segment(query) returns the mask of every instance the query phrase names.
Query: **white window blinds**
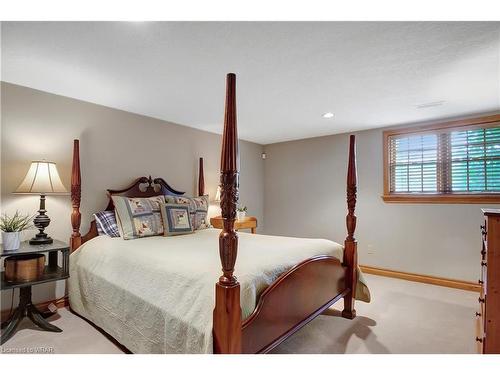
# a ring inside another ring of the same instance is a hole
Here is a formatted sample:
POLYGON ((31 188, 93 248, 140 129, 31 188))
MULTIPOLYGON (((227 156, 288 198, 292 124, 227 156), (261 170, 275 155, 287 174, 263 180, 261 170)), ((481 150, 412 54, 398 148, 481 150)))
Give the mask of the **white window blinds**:
POLYGON ((390 136, 388 144, 390 188, 390 193, 495 193, 500 192, 500 124, 483 128, 461 129, 441 129, 428 132, 390 136))

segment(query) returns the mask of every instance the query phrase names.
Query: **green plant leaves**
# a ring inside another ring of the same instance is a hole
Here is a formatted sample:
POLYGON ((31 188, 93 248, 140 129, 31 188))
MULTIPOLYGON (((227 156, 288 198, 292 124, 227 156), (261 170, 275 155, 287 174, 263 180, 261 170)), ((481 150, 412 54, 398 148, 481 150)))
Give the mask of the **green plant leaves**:
POLYGON ((17 210, 13 216, 10 216, 4 213, 0 217, 0 230, 4 232, 19 232, 24 230, 29 229, 33 226, 31 222, 34 216, 35 215, 22 215, 17 210))

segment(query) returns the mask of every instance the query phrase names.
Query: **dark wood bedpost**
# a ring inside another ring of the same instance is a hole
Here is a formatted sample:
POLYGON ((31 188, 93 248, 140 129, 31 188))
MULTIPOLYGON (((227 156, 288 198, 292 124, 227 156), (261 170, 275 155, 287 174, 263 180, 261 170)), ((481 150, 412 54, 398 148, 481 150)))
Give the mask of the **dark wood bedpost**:
POLYGON ((81 244, 81 236, 80 232, 81 218, 80 208, 81 196, 81 178, 79 154, 79 139, 74 139, 73 152, 72 171, 71 178, 71 191, 72 211, 71 215, 72 233, 70 241, 70 247, 71 251, 76 250, 81 244))
POLYGON ((221 194, 221 200, 220 204, 223 223, 223 228, 219 238, 219 250, 223 273, 216 285, 215 309, 213 315, 213 325, 214 353, 228 354, 235 353, 241 353, 242 326, 240 300, 240 286, 233 273, 237 256, 238 238, 234 225, 236 214, 236 207, 239 194, 238 190, 239 186, 239 159, 236 114, 236 96, 235 92, 236 80, 235 74, 231 73, 227 75, 225 114, 222 143, 220 180, 221 194))
POLYGON ((198 185, 198 196, 202 196, 205 194, 204 177, 204 170, 203 159, 201 156, 199 159, 199 166, 198 185))
POLYGON ((356 217, 355 212, 357 188, 356 152, 355 135, 350 135, 348 168, 347 179, 347 204, 348 212, 346 218, 346 223, 348 235, 345 241, 345 246, 343 263, 347 267, 345 279, 346 279, 346 287, 350 289, 349 293, 344 298, 344 309, 342 312, 342 316, 349 319, 353 319, 356 315, 354 307, 355 295, 357 283, 357 242, 354 236, 356 225, 356 217))

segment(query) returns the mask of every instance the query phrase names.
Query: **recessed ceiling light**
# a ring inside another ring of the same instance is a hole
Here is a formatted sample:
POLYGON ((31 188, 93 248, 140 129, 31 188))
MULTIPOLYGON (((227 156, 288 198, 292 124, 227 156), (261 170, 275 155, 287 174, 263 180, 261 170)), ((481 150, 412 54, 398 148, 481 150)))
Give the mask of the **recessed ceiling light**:
POLYGON ((323 114, 322 117, 328 119, 333 117, 334 116, 333 113, 329 112, 327 112, 323 114))
POLYGON ((446 101, 442 100, 437 101, 429 102, 414 105, 418 108, 416 109, 422 109, 426 108, 435 107, 443 105, 446 101))

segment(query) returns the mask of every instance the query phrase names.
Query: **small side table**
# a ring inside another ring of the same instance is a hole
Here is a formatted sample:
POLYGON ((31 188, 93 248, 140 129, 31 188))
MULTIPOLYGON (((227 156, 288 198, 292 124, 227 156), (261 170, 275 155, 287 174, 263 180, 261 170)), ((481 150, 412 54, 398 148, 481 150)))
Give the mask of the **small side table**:
MULTIPOLYGON (((257 220, 255 217, 250 216, 246 216, 244 219, 240 220, 235 220, 234 225, 235 230, 244 229, 251 229, 251 233, 256 234, 257 220)), ((210 219, 210 221, 211 225, 215 228, 222 229, 223 227, 223 220, 221 216, 217 216, 210 219)))
POLYGON ((48 253, 48 264, 45 266, 44 271, 40 277, 34 280, 28 281, 7 281, 5 278, 5 272, 1 271, 0 279, 1 290, 20 288, 19 305, 14 311, 11 317, 1 325, 1 344, 3 344, 12 337, 23 318, 27 317, 36 325, 46 331, 58 332, 62 332, 61 329, 49 323, 45 318, 44 314, 39 311, 32 303, 32 285, 65 279, 69 277, 69 245, 61 241, 54 240, 52 244, 38 245, 30 245, 28 241, 22 242, 20 248, 14 251, 2 251, 0 258, 19 255, 23 255, 41 253, 48 253), (62 266, 58 266, 58 252, 62 252, 62 266))

